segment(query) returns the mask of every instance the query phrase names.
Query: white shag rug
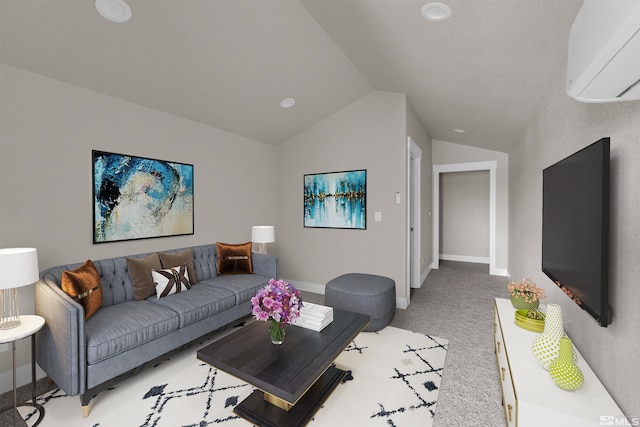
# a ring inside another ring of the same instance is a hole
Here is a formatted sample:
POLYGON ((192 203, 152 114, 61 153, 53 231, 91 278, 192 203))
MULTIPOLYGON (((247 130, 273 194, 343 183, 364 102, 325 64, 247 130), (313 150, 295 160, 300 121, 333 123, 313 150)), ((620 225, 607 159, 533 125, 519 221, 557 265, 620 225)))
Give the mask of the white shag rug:
MULTIPOLYGON (((37 398, 38 403, 44 404, 45 414, 40 427, 120 427, 139 426, 144 427, 209 426, 214 425, 247 427, 253 425, 234 413, 233 408, 254 390, 251 386, 197 359, 196 350, 207 345, 210 341, 204 341, 170 357, 153 367, 149 367, 94 397, 89 417, 83 419, 79 396, 69 397, 59 388, 37 398)), ((448 340, 387 326, 379 332, 361 332, 335 361, 336 367, 349 372, 344 380, 334 391, 315 415, 309 426, 337 426, 346 425, 432 427, 447 348, 448 340)), ((24 406, 19 412, 30 427, 34 421, 34 413, 24 406)))

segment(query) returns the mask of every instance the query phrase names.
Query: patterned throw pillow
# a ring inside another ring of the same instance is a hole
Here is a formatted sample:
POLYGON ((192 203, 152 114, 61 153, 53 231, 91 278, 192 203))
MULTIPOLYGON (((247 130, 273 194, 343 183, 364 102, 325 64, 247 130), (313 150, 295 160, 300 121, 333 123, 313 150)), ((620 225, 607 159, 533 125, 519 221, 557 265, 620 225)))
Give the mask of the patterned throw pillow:
POLYGON ((86 262, 76 269, 71 271, 63 271, 61 279, 61 289, 85 308, 85 320, 87 320, 102 307, 103 297, 100 276, 91 260, 87 260, 86 262))
POLYGON ((251 274, 253 273, 251 253, 252 251, 252 242, 248 242, 243 244, 228 244, 217 242, 216 244, 218 260, 218 275, 231 274, 251 274))
POLYGON ((191 285, 189 281, 189 277, 186 264, 183 264, 182 266, 170 268, 162 270, 152 270, 152 275, 155 285, 155 290, 158 299, 176 293, 190 289, 191 285))

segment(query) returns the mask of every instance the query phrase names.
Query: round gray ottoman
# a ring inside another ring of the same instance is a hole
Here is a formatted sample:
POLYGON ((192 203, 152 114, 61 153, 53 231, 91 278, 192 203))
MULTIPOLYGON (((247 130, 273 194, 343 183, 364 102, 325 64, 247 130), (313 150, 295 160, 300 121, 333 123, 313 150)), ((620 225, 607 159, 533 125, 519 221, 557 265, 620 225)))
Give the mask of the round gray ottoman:
POLYGON ((364 331, 376 331, 383 328, 389 324, 395 313, 396 300, 395 283, 391 278, 376 275, 356 273, 350 273, 339 276, 326 283, 325 298, 325 305, 370 316, 370 322, 364 331))

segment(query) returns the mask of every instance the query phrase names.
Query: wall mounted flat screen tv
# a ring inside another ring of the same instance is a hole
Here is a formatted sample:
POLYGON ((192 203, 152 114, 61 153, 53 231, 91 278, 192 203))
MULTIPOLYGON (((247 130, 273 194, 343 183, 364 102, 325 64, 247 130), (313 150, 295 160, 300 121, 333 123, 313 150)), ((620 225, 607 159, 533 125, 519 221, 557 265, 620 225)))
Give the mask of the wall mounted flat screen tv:
POLYGON ((542 271, 553 281, 577 304, 593 317, 599 325, 605 327, 611 323, 611 310, 608 303, 609 244, 609 182, 610 138, 604 138, 543 170, 542 271))

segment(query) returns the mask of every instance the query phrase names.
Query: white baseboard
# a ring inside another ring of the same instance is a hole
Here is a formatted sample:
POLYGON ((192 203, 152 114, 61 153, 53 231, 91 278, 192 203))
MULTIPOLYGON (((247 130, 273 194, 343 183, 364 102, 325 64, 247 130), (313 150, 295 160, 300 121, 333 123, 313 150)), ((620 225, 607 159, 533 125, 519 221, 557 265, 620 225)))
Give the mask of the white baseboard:
POLYGON ((408 308, 409 304, 407 298, 396 298, 396 308, 400 309, 404 309, 408 308))
POLYGON ((430 264, 426 270, 422 273, 420 278, 419 285, 417 286, 412 286, 410 287, 416 289, 421 288, 422 285, 431 271, 432 269, 430 264))
POLYGON ((423 273, 421 277, 421 284, 424 283, 424 282, 432 270, 431 264, 423 273))
MULTIPOLYGON (((486 264, 490 264, 490 258, 480 257, 465 256, 453 255, 441 254, 440 257, 441 260, 445 260, 465 262, 486 264)), ((507 269, 495 268, 490 271, 491 276, 492 275, 510 277, 510 275, 507 269)), ((435 266, 433 262, 429 267, 428 272, 430 272, 435 266)), ((426 278, 426 276, 422 281, 423 283, 426 278)))
POLYGON ((475 263, 490 264, 490 257, 482 257, 468 256, 456 255, 440 254, 440 260, 456 261, 463 262, 475 263))
MULTIPOLYGON (((16 371, 16 388, 31 384, 32 378, 31 363, 30 362, 21 366, 17 366, 16 371)), ((13 390, 13 372, 11 368, 5 372, 0 373, 0 395, 13 390)), ((46 377, 48 375, 36 364, 36 381, 46 377)), ((18 348, 18 344, 16 344, 16 352, 20 352, 21 348, 18 348)), ((27 362, 25 359, 20 362, 27 362)))
POLYGON ((505 269, 494 268, 493 271, 490 272, 491 275, 501 276, 510 277, 510 276, 509 272, 505 269))

